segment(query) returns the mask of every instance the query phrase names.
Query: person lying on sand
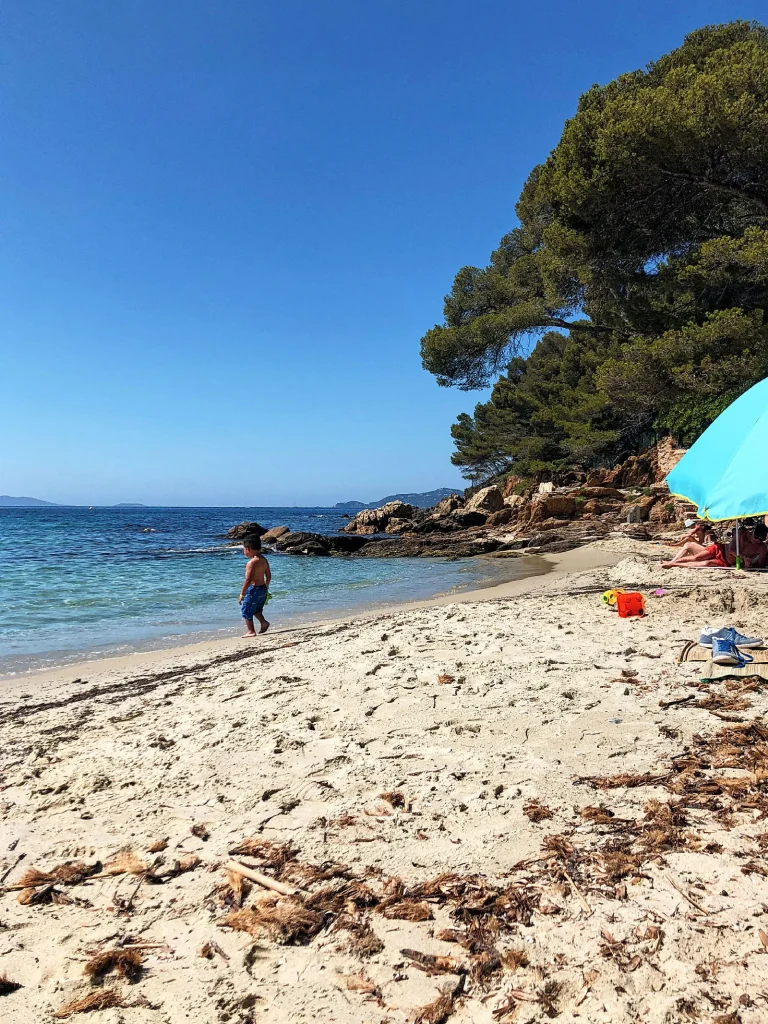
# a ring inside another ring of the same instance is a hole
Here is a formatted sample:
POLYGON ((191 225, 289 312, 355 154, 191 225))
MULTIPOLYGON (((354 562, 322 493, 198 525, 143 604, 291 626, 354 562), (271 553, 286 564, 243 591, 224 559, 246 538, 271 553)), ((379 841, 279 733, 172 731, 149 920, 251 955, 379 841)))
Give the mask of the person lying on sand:
POLYGON ((689 519, 685 521, 685 526, 689 531, 673 546, 680 547, 692 541, 702 547, 707 547, 706 534, 712 531, 710 526, 699 520, 689 519))
POLYGON ((245 577, 239 600, 242 616, 245 622, 247 631, 243 638, 250 638, 257 635, 253 620, 255 616, 261 626, 259 633, 265 633, 271 625, 262 614, 267 597, 271 576, 271 571, 268 561, 261 553, 261 538, 255 535, 244 537, 243 552, 249 560, 246 566, 245 577))
MULTIPOLYGON (((686 542, 674 559, 662 563, 662 568, 686 567, 691 568, 728 568, 736 566, 737 550, 736 538, 737 529, 733 529, 730 543, 726 546, 718 542, 713 532, 709 529, 705 535, 706 545, 691 541, 686 542)), ((738 527, 738 552, 745 568, 763 568, 768 561, 768 546, 765 539, 768 534, 768 529, 760 523, 753 532, 742 526, 738 527)))
POLYGON ((728 553, 722 544, 717 541, 713 533, 708 532, 704 538, 709 542, 705 545, 692 541, 686 542, 672 560, 661 563, 662 568, 668 568, 685 567, 689 568, 730 567, 727 558, 728 553))

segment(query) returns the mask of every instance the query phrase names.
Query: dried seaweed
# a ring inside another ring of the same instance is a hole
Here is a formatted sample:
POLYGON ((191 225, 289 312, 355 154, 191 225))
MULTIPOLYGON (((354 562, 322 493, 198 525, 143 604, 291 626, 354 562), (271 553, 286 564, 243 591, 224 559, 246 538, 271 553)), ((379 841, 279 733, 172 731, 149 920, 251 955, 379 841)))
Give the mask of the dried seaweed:
POLYGON ((8 995, 22 987, 21 983, 16 982, 8 978, 7 974, 0 974, 0 996, 8 995))
POLYGON ((414 1024, 444 1024, 454 1012, 458 998, 464 990, 465 977, 462 973, 458 984, 453 989, 442 991, 438 997, 430 1003, 420 1008, 414 1018, 414 1024))
POLYGON ((537 999, 546 1015, 551 1018, 558 1016, 559 1012, 557 1002, 562 992, 562 984, 552 979, 547 981, 537 993, 537 999))
POLYGON ((349 990, 372 996, 381 1006, 382 1002, 382 993, 380 988, 362 971, 358 973, 344 977, 346 988, 349 990))
POLYGON ((285 945, 306 945, 326 924, 327 918, 325 914, 307 908, 299 896, 279 896, 275 894, 269 894, 256 903, 251 908, 233 911, 221 922, 222 926, 249 933, 255 937, 266 933, 274 942, 285 945))
POLYGON ((361 957, 376 955, 384 949, 384 944, 376 934, 367 918, 353 917, 349 915, 341 915, 335 922, 334 929, 345 931, 350 935, 349 941, 350 949, 361 957))
POLYGON ((262 866, 272 869, 276 877, 280 878, 283 870, 288 863, 296 860, 299 852, 290 842, 282 843, 252 837, 244 840, 230 850, 230 855, 250 856, 260 859, 262 866))
POLYGON ((536 822, 544 820, 551 819, 554 815, 552 810, 546 806, 541 804, 538 800, 534 798, 524 805, 523 812, 531 821, 536 822))
POLYGON ((529 957, 526 951, 522 949, 510 948, 502 953, 502 960, 503 964, 508 970, 513 971, 529 965, 529 957))
POLYGON ((414 966, 423 971, 429 975, 446 973, 455 974, 466 973, 468 969, 467 964, 455 957, 435 955, 421 952, 413 949, 405 948, 400 950, 401 954, 410 960, 414 966))
POLYGON ((580 810, 580 816, 584 819, 592 822, 595 824, 612 824, 615 817, 614 812, 602 805, 596 806, 586 806, 580 810))
POLYGON ((147 852, 152 853, 160 853, 167 849, 169 842, 169 838, 168 837, 152 842, 147 848, 147 852))
POLYGON ((649 787, 662 785, 668 779, 669 775, 655 775, 647 773, 622 773, 611 776, 604 776, 580 777, 575 781, 587 784, 597 789, 631 788, 640 787, 649 787))
POLYGON ((53 1014, 58 1019, 66 1018, 74 1014, 88 1012, 117 1007, 126 1007, 123 997, 116 991, 109 988, 101 991, 92 992, 80 999, 74 1000, 62 1006, 53 1014))
POLYGON ((414 921, 424 921, 432 919, 433 915, 431 909, 425 901, 403 900, 386 905, 381 908, 381 912, 385 918, 392 919, 414 921))
POLYGON ((105 863, 102 870, 102 874, 113 876, 124 874, 140 875, 148 870, 148 865, 135 851, 124 850, 119 852, 105 863))
POLYGON ((85 964, 83 972, 95 984, 100 984, 105 976, 113 970, 121 977, 131 982, 137 981, 142 974, 143 954, 137 950, 121 949, 111 949, 97 954, 85 964))
POLYGON ((399 791, 386 791, 379 794, 379 797, 387 802, 394 808, 404 808, 406 805, 405 795, 399 791))

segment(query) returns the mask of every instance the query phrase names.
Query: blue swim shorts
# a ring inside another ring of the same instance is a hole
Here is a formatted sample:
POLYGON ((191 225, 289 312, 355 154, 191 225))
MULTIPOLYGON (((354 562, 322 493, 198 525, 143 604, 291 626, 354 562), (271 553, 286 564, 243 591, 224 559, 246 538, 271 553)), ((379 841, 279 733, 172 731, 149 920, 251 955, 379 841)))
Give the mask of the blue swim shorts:
POLYGON ((268 589, 266 585, 257 586, 252 584, 247 590, 241 605, 241 613, 244 619, 252 619, 256 613, 261 613, 265 605, 268 589))

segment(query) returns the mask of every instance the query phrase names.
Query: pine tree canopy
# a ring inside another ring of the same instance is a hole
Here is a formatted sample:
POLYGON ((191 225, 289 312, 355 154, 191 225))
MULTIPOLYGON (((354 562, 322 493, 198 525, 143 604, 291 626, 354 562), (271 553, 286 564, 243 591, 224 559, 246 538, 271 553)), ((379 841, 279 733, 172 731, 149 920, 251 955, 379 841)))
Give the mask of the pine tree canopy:
POLYGON ((475 480, 515 466, 520 473, 546 473, 568 465, 594 465, 631 453, 660 433, 671 433, 680 444, 689 444, 738 395, 768 374, 768 28, 739 21, 693 31, 680 47, 654 63, 585 93, 548 160, 532 170, 515 209, 520 224, 503 237, 486 268, 462 267, 444 301, 444 323, 429 330, 421 341, 422 363, 442 385, 472 390, 496 381, 490 400, 461 416, 452 429, 456 450, 452 460, 475 480))

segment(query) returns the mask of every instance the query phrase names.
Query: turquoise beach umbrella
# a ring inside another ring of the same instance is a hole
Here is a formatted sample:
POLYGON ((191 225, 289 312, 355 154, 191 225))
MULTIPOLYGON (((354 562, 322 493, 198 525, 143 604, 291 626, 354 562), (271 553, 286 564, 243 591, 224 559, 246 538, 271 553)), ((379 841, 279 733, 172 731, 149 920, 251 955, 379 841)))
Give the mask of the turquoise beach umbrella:
POLYGON ((715 522, 765 515, 768 511, 768 377, 748 390, 725 409, 698 439, 666 477, 670 491, 674 496, 684 498, 697 506, 699 518, 715 522))

